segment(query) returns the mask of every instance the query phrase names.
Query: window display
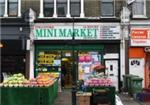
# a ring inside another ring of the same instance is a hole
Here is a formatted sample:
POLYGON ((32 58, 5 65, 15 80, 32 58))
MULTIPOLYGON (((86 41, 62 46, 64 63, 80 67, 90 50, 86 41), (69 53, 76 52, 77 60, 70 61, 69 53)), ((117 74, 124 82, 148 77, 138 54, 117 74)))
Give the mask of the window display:
POLYGON ((79 59, 78 66, 78 75, 79 73, 78 79, 81 80, 87 80, 95 71, 96 70, 97 70, 102 69, 100 68, 102 64, 102 60, 101 55, 99 52, 92 52, 88 51, 90 52, 86 51, 82 52, 80 50, 78 53, 78 61, 79 59))
POLYGON ((59 69, 57 68, 61 66, 61 52, 57 51, 40 51, 37 56, 37 63, 36 61, 37 65, 37 68, 36 66, 37 71, 51 71, 57 69, 55 68, 59 69))

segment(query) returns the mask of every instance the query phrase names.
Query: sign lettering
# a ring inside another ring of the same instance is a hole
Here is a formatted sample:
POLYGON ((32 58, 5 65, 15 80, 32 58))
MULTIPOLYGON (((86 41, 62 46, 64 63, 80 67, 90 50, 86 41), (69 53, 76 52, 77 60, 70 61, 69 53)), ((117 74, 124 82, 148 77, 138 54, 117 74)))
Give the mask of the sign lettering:
POLYGON ((111 25, 111 24, 104 26, 91 24, 91 25, 86 24, 78 25, 77 25, 73 27, 71 25, 59 24, 50 24, 52 25, 46 24, 35 24, 33 32, 35 41, 36 40, 68 40, 72 40, 74 36, 75 41, 76 40, 98 40, 96 39, 102 40, 106 39, 104 40, 111 39, 109 40, 115 39, 113 40, 120 39, 120 28, 119 24, 117 25, 111 25))
POLYGON ((150 46, 150 29, 142 28, 133 28, 135 29, 131 29, 131 36, 130 34, 131 42, 131 46, 150 46))

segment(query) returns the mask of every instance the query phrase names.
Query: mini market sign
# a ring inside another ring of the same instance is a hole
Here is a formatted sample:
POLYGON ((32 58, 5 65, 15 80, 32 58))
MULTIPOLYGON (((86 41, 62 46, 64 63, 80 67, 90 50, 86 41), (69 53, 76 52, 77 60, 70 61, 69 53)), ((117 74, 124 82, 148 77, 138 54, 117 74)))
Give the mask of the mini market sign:
POLYGON ((55 28, 57 29, 49 28, 51 29, 47 28, 38 28, 40 29, 35 29, 34 32, 36 36, 37 39, 44 39, 42 38, 47 39, 71 39, 73 36, 74 34, 75 39, 81 38, 82 39, 97 39, 97 29, 93 28, 92 29, 82 28, 73 29, 67 28, 55 28))
POLYGON ((113 25, 113 29, 102 31, 100 33, 100 26, 98 25, 92 25, 94 24, 90 25, 86 24, 82 25, 77 25, 73 28, 74 27, 70 25, 72 24, 67 25, 63 24, 38 24, 34 26, 33 35, 34 35, 34 39, 37 40, 69 40, 73 39, 73 36, 75 40, 87 40, 104 39, 119 39, 120 35, 120 29, 116 26, 114 27, 113 25))

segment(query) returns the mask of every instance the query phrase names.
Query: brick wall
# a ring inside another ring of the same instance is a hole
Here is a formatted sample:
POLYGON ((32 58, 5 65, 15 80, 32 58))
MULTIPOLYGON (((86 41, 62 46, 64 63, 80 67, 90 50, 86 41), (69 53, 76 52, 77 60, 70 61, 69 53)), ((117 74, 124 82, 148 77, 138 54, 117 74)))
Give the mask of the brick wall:
POLYGON ((22 0, 21 3, 22 7, 21 5, 21 12, 24 13, 27 9, 31 8, 36 12, 37 16, 38 16, 40 9, 40 0, 22 0))
POLYGON ((85 16, 88 17, 99 17, 100 15, 100 1, 98 0, 85 0, 84 4, 85 2, 85 16))

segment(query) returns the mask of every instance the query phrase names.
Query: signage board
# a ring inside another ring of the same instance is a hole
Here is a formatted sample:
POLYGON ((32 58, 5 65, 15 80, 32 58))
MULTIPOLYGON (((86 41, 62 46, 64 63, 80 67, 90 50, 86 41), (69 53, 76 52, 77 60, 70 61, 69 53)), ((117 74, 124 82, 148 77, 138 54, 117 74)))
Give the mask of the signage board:
POLYGON ((74 36, 75 41, 76 40, 120 40, 120 25, 118 24, 106 24, 108 23, 102 24, 92 24, 84 23, 80 24, 76 24, 75 23, 73 27, 72 25, 74 24, 71 23, 61 24, 63 23, 58 24, 42 23, 42 24, 40 23, 36 24, 35 25, 33 31, 34 40, 72 40, 74 36))
POLYGON ((132 29, 131 30, 130 39, 131 43, 131 46, 150 46, 150 29, 144 28, 134 28, 132 29))

